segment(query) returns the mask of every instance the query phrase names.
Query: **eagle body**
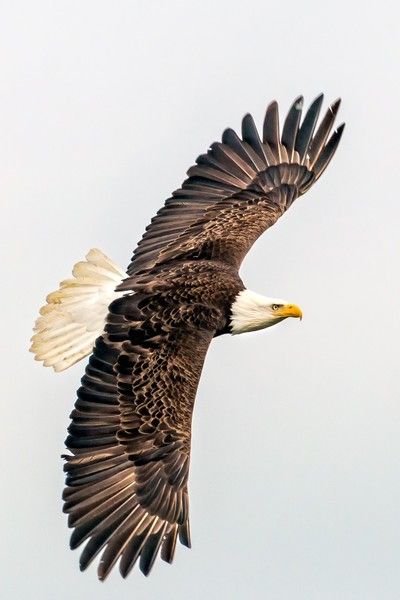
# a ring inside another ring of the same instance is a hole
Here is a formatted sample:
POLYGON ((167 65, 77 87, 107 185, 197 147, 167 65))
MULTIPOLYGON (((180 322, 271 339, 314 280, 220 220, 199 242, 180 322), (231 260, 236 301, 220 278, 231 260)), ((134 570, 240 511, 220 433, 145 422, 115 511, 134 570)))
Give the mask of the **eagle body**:
POLYGON ((231 308, 237 296, 245 287, 235 267, 218 260, 211 259, 207 260, 203 259, 195 260, 178 260, 165 266, 154 269, 143 275, 133 276, 128 277, 118 286, 117 290, 131 293, 140 292, 149 296, 158 294, 161 302, 170 303, 171 307, 181 304, 203 306, 205 322, 206 327, 206 318, 207 308, 217 309, 220 314, 220 322, 224 327, 229 323, 231 316, 231 308))
POLYGON ((119 569, 124 578, 137 562, 147 576, 158 554, 167 562, 172 562, 177 540, 190 547, 188 481, 193 407, 206 353, 213 338, 226 333, 238 334, 269 327, 289 317, 301 318, 300 308, 284 300, 265 297, 246 289, 239 275, 241 263, 255 241, 321 176, 338 146, 344 125, 330 134, 340 101, 333 103, 317 126, 323 96, 316 97, 301 121, 303 101, 298 97, 291 106, 280 134, 277 102, 268 105, 261 140, 251 115, 244 116, 241 139, 231 128, 188 170, 188 178, 163 205, 146 230, 125 271, 95 248, 73 268, 73 278, 61 282, 59 289, 49 295, 36 323, 31 350, 48 366, 59 372, 90 354, 77 396, 66 441, 64 507, 71 529, 71 549, 86 543, 79 560, 82 571, 101 553, 98 572, 103 580, 119 560, 119 569))

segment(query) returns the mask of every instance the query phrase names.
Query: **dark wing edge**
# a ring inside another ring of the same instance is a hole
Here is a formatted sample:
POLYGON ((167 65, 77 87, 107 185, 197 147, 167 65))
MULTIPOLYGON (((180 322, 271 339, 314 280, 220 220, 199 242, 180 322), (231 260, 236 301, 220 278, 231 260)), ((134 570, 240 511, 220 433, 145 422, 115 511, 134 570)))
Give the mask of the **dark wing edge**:
MULTIPOLYGON (((250 113, 244 116, 242 124, 242 139, 231 129, 225 130, 221 142, 213 143, 207 153, 199 156, 195 165, 188 170, 188 177, 179 189, 174 192, 152 220, 134 253, 127 271, 130 277, 183 254, 181 248, 187 248, 188 235, 193 238, 193 228, 204 229, 211 217, 215 218, 218 210, 234 202, 236 206, 257 202, 261 199, 273 209, 279 204, 276 214, 271 216, 265 227, 271 226, 290 205, 295 198, 305 193, 309 188, 323 173, 337 149, 344 127, 344 123, 330 134, 341 102, 337 99, 328 109, 317 128, 317 124, 323 98, 321 93, 312 103, 301 122, 303 97, 296 98, 289 111, 280 134, 278 105, 275 100, 267 106, 264 122, 262 142, 250 113)), ((203 257, 193 241, 185 258, 203 257)), ((208 240, 209 245, 217 243, 214 239, 208 240)))
POLYGON ((163 561, 172 562, 178 537, 183 545, 190 547, 187 480, 189 471, 191 423, 194 400, 206 352, 214 333, 213 329, 199 328, 198 314, 204 316, 204 310, 194 305, 178 306, 173 317, 171 306, 160 309, 159 299, 131 293, 111 303, 105 334, 98 339, 86 370, 71 419, 66 445, 71 454, 65 456, 66 487, 63 495, 65 512, 69 514, 68 523, 73 529, 70 543, 72 550, 87 541, 80 558, 80 567, 83 571, 101 551, 102 553, 98 568, 99 579, 105 579, 118 560, 121 574, 125 578, 138 560, 142 573, 148 574, 159 552, 163 561))

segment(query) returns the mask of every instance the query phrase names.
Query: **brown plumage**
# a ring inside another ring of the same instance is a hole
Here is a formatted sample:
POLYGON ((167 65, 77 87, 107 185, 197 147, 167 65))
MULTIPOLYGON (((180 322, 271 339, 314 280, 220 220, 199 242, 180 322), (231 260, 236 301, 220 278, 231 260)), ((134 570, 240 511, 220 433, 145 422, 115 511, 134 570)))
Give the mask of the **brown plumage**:
POLYGON ((251 115, 243 117, 242 139, 231 129, 225 130, 221 143, 214 143, 188 171, 188 178, 154 217, 137 247, 127 270, 128 276, 116 289, 126 294, 111 302, 103 334, 97 339, 78 393, 67 440, 65 506, 73 532, 70 544, 74 548, 87 541, 81 556, 81 569, 85 568, 101 552, 98 576, 103 580, 119 559, 121 573, 125 578, 137 561, 145 575, 149 572, 159 551, 162 559, 172 562, 177 538, 190 547, 188 488, 192 410, 206 352, 213 337, 230 330, 231 307, 244 286, 238 274, 241 262, 257 238, 283 214, 297 197, 304 193, 320 176, 333 156, 343 131, 343 124, 329 137, 339 105, 338 100, 330 107, 317 129, 316 125, 322 102, 322 94, 312 104, 301 123, 302 98, 297 98, 290 109, 280 137, 277 102, 268 105, 261 140, 251 115))

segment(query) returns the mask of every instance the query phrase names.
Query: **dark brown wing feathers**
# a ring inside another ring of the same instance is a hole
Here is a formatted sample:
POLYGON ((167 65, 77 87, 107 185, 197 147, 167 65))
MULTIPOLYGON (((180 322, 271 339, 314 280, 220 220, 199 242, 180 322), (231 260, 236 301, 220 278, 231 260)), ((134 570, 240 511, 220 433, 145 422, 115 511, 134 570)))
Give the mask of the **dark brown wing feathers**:
POLYGON ((299 126, 303 105, 303 97, 299 96, 293 103, 285 120, 282 132, 282 143, 285 147, 288 153, 289 161, 292 162, 294 157, 293 152, 295 147, 296 139, 299 130, 299 126))
POLYGON ((311 139, 312 138, 319 115, 323 100, 323 94, 320 94, 311 104, 297 133, 295 143, 295 150, 298 152, 300 159, 302 165, 307 155, 311 139))
POLYGON ((309 148, 310 165, 313 166, 327 141, 335 119, 340 106, 340 99, 338 99, 329 107, 318 128, 312 140, 310 141, 309 148))
POLYGON ((98 571, 99 577, 104 579, 119 559, 121 575, 126 576, 138 560, 141 570, 147 575, 161 547, 161 557, 172 562, 177 535, 183 544, 190 546, 187 485, 189 466, 192 411, 197 388, 206 352, 215 332, 225 324, 224 314, 215 306, 230 292, 236 295, 241 288, 235 276, 226 271, 225 288, 204 296, 205 305, 200 305, 193 301, 197 293, 193 283, 206 287, 206 278, 221 277, 220 270, 213 275, 202 263, 183 265, 141 279, 131 293, 112 303, 104 335, 98 339, 79 390, 66 443, 71 455, 65 457, 66 487, 64 494, 64 509, 69 515, 69 525, 74 528, 71 538, 71 547, 75 548, 87 541, 80 560, 81 569, 85 569, 98 554, 102 553, 98 571), (183 287, 182 281, 187 281, 188 290, 176 301, 174 284, 183 287))
POLYGON ((252 117, 248 114, 243 118, 241 140, 231 128, 188 170, 188 178, 153 219, 134 253, 126 279, 118 288, 128 293, 110 306, 104 333, 97 341, 79 389, 66 444, 71 454, 65 457, 66 487, 64 494, 64 509, 69 515, 72 549, 86 542, 80 561, 83 570, 101 553, 98 574, 103 580, 118 560, 122 576, 126 576, 137 561, 143 573, 148 574, 158 553, 167 562, 172 562, 178 535, 182 544, 190 546, 187 481, 189 469, 192 412, 198 383, 207 349, 214 335, 224 331, 231 303, 243 286, 237 272, 244 257, 256 239, 284 213, 296 197, 304 193, 323 172, 335 152, 343 130, 343 124, 329 137, 339 105, 338 101, 332 105, 316 130, 323 95, 311 104, 301 124, 302 98, 297 98, 290 109, 280 137, 277 102, 272 102, 267 108, 261 141, 252 117))
POLYGON ((175 191, 152 221, 134 253, 127 272, 131 276, 174 259, 202 258, 223 260, 238 268, 245 255, 259 235, 275 222, 290 205, 294 198, 304 193, 322 173, 332 157, 339 141, 342 129, 338 129, 329 142, 329 135, 340 104, 338 100, 330 107, 314 135, 323 98, 322 94, 314 100, 301 123, 303 100, 300 96, 294 101, 285 120, 281 137, 279 131, 278 103, 272 102, 267 108, 263 130, 262 142, 251 115, 245 115, 242 124, 242 139, 231 129, 225 130, 221 143, 213 143, 208 152, 198 157, 196 164, 188 170, 188 178, 179 189, 175 191), (252 210, 252 220, 263 220, 264 228, 260 229, 252 227, 250 218, 246 222, 248 230, 241 229, 247 240, 240 249, 233 251, 231 241, 227 235, 226 206, 231 205, 230 218, 235 219, 236 209, 240 206, 258 205, 258 210, 252 210), (219 219, 225 223, 225 229, 217 235, 215 226, 219 219), (269 212, 268 220, 261 216, 265 211, 269 212), (247 190, 251 195, 242 195, 247 190))

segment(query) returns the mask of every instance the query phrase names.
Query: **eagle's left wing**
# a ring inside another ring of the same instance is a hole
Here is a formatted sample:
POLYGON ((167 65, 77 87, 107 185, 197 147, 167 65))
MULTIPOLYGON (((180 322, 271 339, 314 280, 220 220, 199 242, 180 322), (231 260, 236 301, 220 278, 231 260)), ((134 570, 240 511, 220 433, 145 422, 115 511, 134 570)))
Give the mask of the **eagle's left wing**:
POLYGON ((64 493, 64 509, 69 515, 69 525, 75 529, 71 537, 71 548, 88 541, 81 555, 80 568, 84 569, 102 551, 98 570, 99 578, 104 579, 119 559, 121 573, 125 578, 137 560, 145 575, 149 572, 161 547, 161 558, 171 563, 178 534, 182 544, 190 545, 187 483, 189 467, 192 412, 197 388, 206 353, 216 329, 221 325, 222 315, 218 309, 193 303, 175 303, 164 294, 148 295, 135 293, 116 300, 111 304, 105 332, 97 341, 79 390, 66 444, 72 455, 66 456, 67 486, 64 493))

